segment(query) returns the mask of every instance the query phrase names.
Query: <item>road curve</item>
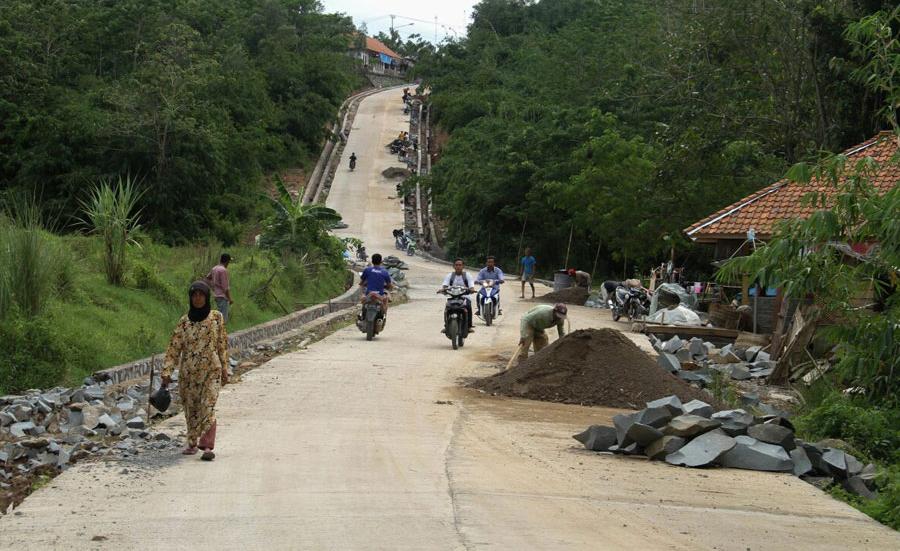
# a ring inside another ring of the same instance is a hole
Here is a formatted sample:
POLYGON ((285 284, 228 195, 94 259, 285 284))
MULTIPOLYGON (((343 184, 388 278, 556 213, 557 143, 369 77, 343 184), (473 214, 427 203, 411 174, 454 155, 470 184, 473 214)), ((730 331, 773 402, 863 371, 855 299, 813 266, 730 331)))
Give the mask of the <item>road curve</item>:
MULTIPOLYGON (((106 464, 78 464, 34 494, 14 514, 0 520, 0 548, 11 549, 101 548, 106 549, 483 549, 842 549, 899 549, 899 535, 792 476, 722 469, 690 470, 632 458, 596 455, 580 449, 569 436, 590 423, 607 423, 616 411, 495 398, 458 388, 457 379, 493 373, 498 352, 510 353, 516 341, 516 322, 531 302, 517 300, 515 288, 504 288, 504 315, 493 328, 479 327, 462 350, 454 352, 440 332, 442 299, 433 293, 447 268, 418 258, 411 259, 411 303, 391 309, 386 331, 370 343, 353 327, 346 328, 305 350, 279 357, 245 376, 242 383, 224 388, 219 401, 219 447, 213 464, 174 454, 106 464)), ((389 90, 363 100, 344 154, 358 153, 358 169, 350 174, 343 159, 327 202, 342 213, 349 226, 343 233, 363 237, 370 253, 393 251, 390 231, 403 222, 393 183, 381 177, 381 171, 397 162, 383 148, 404 127, 399 92, 389 90)), ((611 325, 598 311, 572 307, 573 327, 611 325)), ((184 424, 178 416, 164 425, 176 433, 184 424)))

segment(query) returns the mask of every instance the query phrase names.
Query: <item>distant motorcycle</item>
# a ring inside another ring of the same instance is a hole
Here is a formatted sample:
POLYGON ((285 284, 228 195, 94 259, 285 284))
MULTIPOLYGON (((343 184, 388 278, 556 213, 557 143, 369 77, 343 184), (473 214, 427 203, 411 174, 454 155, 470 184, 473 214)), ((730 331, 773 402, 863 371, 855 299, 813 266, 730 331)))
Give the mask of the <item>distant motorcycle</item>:
POLYGON ((445 307, 444 316, 444 334, 451 340, 452 348, 455 350, 463 346, 469 331, 469 323, 468 314, 466 306, 466 297, 470 292, 468 288, 461 286, 452 286, 441 292, 448 297, 445 307))
POLYGON ((374 336, 382 331, 385 323, 385 316, 383 307, 382 298, 378 293, 372 292, 367 295, 363 303, 362 311, 357 319, 357 326, 361 332, 365 333, 367 342, 373 340, 374 336))
POLYGON ((499 282, 494 280, 484 280, 480 282, 481 287, 476 297, 478 307, 485 322, 486 326, 491 326, 499 310, 499 282))
POLYGON ((406 247, 406 252, 408 256, 414 256, 416 251, 416 244, 414 240, 410 239, 407 244, 406 247))
POLYGON ((359 260, 365 263, 368 259, 368 256, 366 250, 364 246, 360 246, 357 250, 356 256, 358 261, 359 260))
POLYGON ((650 298, 646 290, 639 288, 631 288, 620 285, 616 287, 615 291, 609 298, 609 305, 612 312, 612 317, 614 321, 618 321, 625 314, 631 322, 645 315, 649 312, 650 298))
POLYGON ((349 169, 350 171, 354 171, 356 166, 356 158, 351 157, 350 161, 349 162, 349 169))

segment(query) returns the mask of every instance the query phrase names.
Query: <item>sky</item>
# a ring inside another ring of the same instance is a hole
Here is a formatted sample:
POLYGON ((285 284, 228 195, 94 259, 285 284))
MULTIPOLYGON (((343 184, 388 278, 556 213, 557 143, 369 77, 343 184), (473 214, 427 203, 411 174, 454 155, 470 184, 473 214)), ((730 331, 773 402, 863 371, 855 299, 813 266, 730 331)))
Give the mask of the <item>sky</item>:
POLYGON ((341 12, 351 16, 358 28, 362 22, 366 24, 369 35, 374 35, 381 31, 387 32, 391 24, 390 14, 395 15, 394 26, 404 39, 415 32, 419 34, 425 39, 433 42, 435 37, 435 15, 438 19, 437 34, 438 43, 446 37, 463 36, 469 21, 472 7, 477 4, 477 0, 384 0, 377 1, 369 0, 320 0, 328 12, 341 12))

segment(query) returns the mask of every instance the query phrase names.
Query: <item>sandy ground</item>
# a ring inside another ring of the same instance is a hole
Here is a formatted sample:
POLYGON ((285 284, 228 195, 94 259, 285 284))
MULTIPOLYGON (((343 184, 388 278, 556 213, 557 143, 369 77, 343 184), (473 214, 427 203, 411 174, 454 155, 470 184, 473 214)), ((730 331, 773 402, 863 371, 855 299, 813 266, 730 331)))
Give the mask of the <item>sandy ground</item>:
MULTIPOLYGON (((515 348, 518 318, 533 303, 519 300, 516 283, 503 289, 504 314, 491 329, 480 325, 461 351, 454 351, 440 331, 443 299, 434 293, 447 268, 420 258, 410 259, 411 303, 391 309, 386 331, 370 343, 352 326, 302 351, 280 357, 245 375, 243 383, 225 388, 220 396, 218 457, 212 464, 174 454, 143 457, 126 462, 77 465, 31 496, 14 514, 0 520, 0 547, 7 549, 362 549, 734 549, 899 549, 900 535, 792 476, 724 469, 690 470, 639 459, 599 455, 584 450, 569 436, 591 423, 608 423, 615 411, 492 397, 458 387, 459 378, 488 375, 515 348)), ((404 127, 399 91, 388 91, 365 99, 361 107, 345 152, 359 155, 358 170, 349 174, 343 162, 327 203, 341 212, 350 226, 341 233, 363 236, 369 252, 394 252, 390 230, 402 224, 393 182, 385 181, 379 172, 396 163, 383 147, 404 127)), ((570 310, 573 328, 612 325, 606 312, 575 307, 570 310)), ((184 421, 176 416, 165 427, 177 434, 184 421)))

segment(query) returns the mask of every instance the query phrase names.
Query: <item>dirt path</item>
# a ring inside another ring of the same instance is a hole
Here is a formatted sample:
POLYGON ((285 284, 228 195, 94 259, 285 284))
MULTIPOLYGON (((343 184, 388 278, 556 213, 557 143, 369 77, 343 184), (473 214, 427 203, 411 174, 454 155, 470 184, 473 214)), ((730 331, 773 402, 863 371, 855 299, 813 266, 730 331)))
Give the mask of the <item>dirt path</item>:
MULTIPOLYGON (((879 549, 900 548, 900 536, 791 476, 731 470, 691 470, 633 459, 594 455, 581 450, 569 436, 589 423, 608 422, 613 410, 493 398, 456 386, 458 378, 489 374, 499 354, 510 354, 515 345, 518 317, 533 303, 516 299, 515 288, 503 289, 504 315, 493 328, 479 327, 463 349, 454 353, 440 331, 443 300, 433 293, 446 268, 417 258, 411 260, 411 303, 392 309, 385 332, 369 344, 354 327, 344 329, 303 351, 283 356, 247 374, 241 384, 225 388, 219 400, 219 457, 212 464, 178 455, 150 456, 111 465, 79 464, 30 497, 16 513, 0 520, 0 547, 7 549, 92 548, 115 549, 480 549, 879 549)), ((394 163, 382 147, 404 127, 398 92, 385 92, 364 100, 345 153, 356 151, 361 162, 352 175, 341 165, 328 200, 351 226, 343 232, 365 237, 368 252, 393 251, 390 230, 402 222, 393 184, 382 179, 379 172, 394 163)), ((603 312, 575 307, 570 309, 573 328, 610 325, 603 312)), ((167 426, 177 433, 183 420, 174 417, 167 426)))

